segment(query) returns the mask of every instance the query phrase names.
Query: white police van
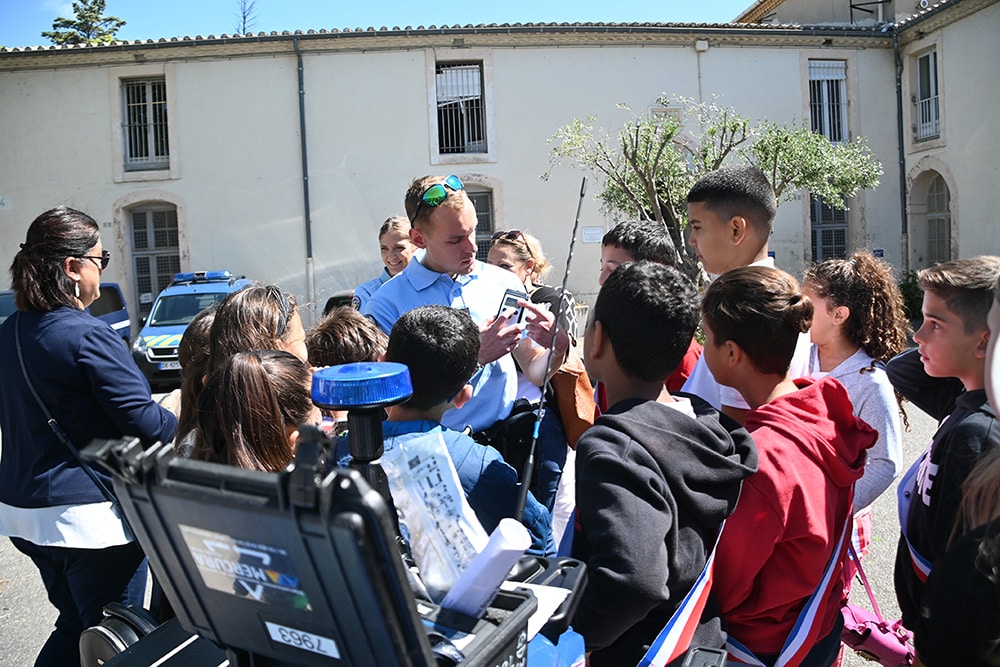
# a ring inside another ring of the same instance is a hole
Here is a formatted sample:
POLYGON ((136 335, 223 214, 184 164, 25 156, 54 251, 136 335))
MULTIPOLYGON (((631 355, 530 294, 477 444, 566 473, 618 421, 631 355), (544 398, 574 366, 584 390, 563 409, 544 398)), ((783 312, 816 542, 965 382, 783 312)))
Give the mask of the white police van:
POLYGON ((253 283, 241 276, 235 277, 228 271, 199 271, 176 274, 172 282, 157 297, 148 316, 140 322, 142 328, 132 344, 132 354, 135 362, 153 387, 179 384, 180 372, 177 351, 182 335, 195 315, 205 308, 224 299, 227 295, 253 283))

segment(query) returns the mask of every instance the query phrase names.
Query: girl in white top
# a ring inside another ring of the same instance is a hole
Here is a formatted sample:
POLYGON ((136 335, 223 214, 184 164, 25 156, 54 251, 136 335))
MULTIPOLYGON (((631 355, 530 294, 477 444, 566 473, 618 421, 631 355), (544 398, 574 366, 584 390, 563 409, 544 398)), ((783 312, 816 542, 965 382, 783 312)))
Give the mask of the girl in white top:
POLYGON ((815 304, 815 314, 810 332, 811 342, 810 376, 817 378, 830 374, 846 387, 854 407, 854 414, 878 431, 879 439, 869 451, 864 476, 856 483, 854 501, 856 511, 867 507, 890 486, 900 469, 902 428, 899 403, 884 369, 884 362, 907 348, 910 328, 903 304, 903 299, 890 267, 866 251, 858 251, 847 260, 837 259, 827 260, 808 269, 804 277, 803 291, 815 304))

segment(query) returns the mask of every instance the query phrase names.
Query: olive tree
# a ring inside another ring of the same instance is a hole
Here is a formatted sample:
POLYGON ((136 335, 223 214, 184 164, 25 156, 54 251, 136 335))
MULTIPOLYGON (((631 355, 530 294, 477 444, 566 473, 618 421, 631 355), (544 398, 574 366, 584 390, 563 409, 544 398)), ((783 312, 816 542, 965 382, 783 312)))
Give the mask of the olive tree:
MULTIPOLYGON (((681 266, 693 278, 701 275, 695 255, 684 241, 687 192, 701 176, 727 163, 753 163, 768 176, 780 204, 804 189, 836 208, 845 208, 847 199, 862 189, 874 189, 883 171, 863 137, 842 143, 834 143, 803 125, 752 121, 731 108, 721 106, 715 101, 701 104, 682 97, 662 97, 657 101, 668 112, 640 116, 633 113, 623 126, 610 131, 598 125, 596 116, 572 120, 551 136, 550 166, 542 178, 548 178, 553 168, 566 163, 598 175, 603 185, 599 197, 604 210, 628 219, 644 220, 664 224, 677 251, 681 266)), ((628 105, 618 105, 629 112, 628 105)))

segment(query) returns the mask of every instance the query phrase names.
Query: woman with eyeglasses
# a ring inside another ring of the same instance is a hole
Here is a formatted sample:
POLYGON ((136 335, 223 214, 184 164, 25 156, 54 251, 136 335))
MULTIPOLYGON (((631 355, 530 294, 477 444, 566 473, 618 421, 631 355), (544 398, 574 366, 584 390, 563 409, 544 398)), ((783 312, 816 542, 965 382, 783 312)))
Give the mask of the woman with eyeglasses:
MULTIPOLYGON (((560 291, 541 282, 551 269, 538 239, 519 230, 497 231, 493 236, 486 262, 514 273, 523 284, 525 292, 533 303, 546 305, 551 313, 559 313, 559 328, 573 336, 575 332, 575 301, 568 291, 560 304, 560 291)), ((531 486, 534 496, 552 512, 568 453, 568 443, 555 403, 554 397, 550 392, 547 396, 547 408, 539 432, 539 463, 536 477, 531 486)), ((518 396, 536 404, 540 401, 543 389, 547 384, 542 377, 530 377, 518 367, 518 396)), ((557 369, 564 360, 562 354, 552 362, 557 369)))
POLYGON ((149 386, 114 329, 84 311, 99 295, 101 276, 111 257, 103 248, 97 223, 85 213, 61 206, 42 213, 31 224, 9 270, 18 310, 0 328, 0 429, 2 436, 0 463, 0 532, 35 563, 58 615, 54 629, 36 659, 36 665, 79 665, 79 637, 83 630, 102 621, 102 607, 110 601, 139 602, 127 599, 126 588, 143 559, 142 554, 97 483, 111 489, 111 478, 92 468, 93 478, 71 449, 82 450, 96 438, 139 437, 144 445, 172 439, 177 423, 175 413, 152 400, 149 386))

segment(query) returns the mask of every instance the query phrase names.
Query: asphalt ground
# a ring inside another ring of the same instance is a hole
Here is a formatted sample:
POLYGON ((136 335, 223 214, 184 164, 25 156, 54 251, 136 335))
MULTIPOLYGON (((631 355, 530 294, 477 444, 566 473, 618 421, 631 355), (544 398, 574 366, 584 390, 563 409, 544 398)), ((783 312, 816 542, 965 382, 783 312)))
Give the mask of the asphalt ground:
MULTIPOLYGON (((7 538, 0 538, 0 667, 22 667, 32 665, 40 648, 51 631, 56 615, 54 608, 48 603, 39 575, 31 562, 16 550, 7 538)), ((873 538, 870 552, 863 563, 881 610, 886 617, 898 618, 899 612, 894 596, 892 575, 898 531, 895 484, 874 503, 873 538)), ((936 427, 933 419, 908 404, 910 430, 904 434, 904 467, 908 467, 927 446, 936 427)), ((843 665, 847 667, 867 667, 873 664, 846 649, 843 665)), ((863 586, 856 582, 852 589, 852 602, 871 609, 863 586)))

